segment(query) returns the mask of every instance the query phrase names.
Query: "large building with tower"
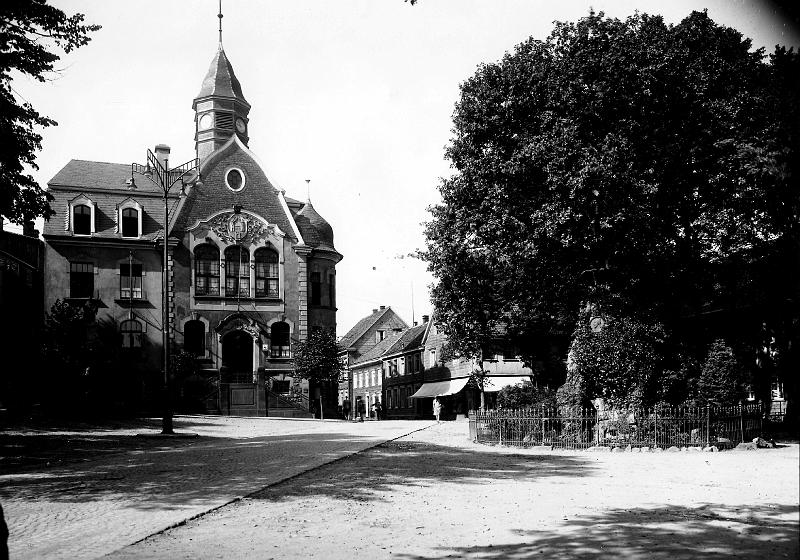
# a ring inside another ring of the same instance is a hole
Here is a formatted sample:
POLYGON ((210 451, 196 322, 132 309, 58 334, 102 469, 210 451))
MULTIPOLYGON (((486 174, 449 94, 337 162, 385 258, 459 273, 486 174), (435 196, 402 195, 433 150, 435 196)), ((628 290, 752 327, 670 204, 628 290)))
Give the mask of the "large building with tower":
MULTIPOLYGON (((292 405, 308 412, 309 385, 294 379, 291 362, 292 342, 304 340, 313 329, 336 329, 336 265, 343 257, 335 250, 333 229, 310 203, 291 199, 269 179, 257 157, 249 148, 251 107, 220 43, 194 103, 196 161, 174 167, 168 146, 157 144, 144 165, 72 160, 48 182, 56 215, 45 224, 45 311, 58 299, 79 305, 91 299, 99 305, 98 320, 116 329, 126 375, 137 380, 132 389, 146 401, 163 379, 162 317, 167 318, 170 354, 186 351, 196 355, 210 383, 206 404, 224 414, 293 414, 292 405), (162 266, 167 264, 167 314, 163 313, 162 266), (176 186, 165 195, 164 186, 174 182, 176 186), (165 222, 167 258, 164 262, 165 222)), ((328 401, 336 408, 336 387, 328 401)))

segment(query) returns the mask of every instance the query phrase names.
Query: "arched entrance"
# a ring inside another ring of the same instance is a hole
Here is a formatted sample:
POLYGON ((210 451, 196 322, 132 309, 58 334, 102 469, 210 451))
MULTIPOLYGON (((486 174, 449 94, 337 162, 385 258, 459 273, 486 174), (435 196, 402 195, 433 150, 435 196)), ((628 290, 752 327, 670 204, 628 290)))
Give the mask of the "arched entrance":
POLYGON ((250 374, 254 371, 253 360, 254 353, 253 348, 254 343, 253 338, 248 332, 236 329, 231 331, 224 336, 222 340, 222 365, 227 369, 230 374, 250 374))

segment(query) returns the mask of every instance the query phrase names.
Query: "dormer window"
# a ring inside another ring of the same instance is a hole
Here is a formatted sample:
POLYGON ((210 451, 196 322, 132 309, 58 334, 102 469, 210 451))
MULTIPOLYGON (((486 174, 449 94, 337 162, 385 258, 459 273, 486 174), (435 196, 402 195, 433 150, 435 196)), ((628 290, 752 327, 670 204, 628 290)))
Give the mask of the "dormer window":
POLYGON ((80 195, 69 202, 68 209, 68 219, 65 225, 66 231, 71 231, 73 235, 92 235, 95 231, 95 203, 85 195, 80 195))
POLYGON ((121 228, 123 237, 138 237, 139 235, 138 219, 139 213, 137 210, 131 208, 122 209, 122 226, 121 228))
POLYGON ((91 235, 91 210, 89 206, 85 205, 78 205, 73 208, 73 233, 77 235, 91 235))
POLYGON ((128 199, 117 206, 117 215, 118 231, 123 238, 139 238, 142 234, 142 216, 143 214, 141 206, 133 199, 128 199))

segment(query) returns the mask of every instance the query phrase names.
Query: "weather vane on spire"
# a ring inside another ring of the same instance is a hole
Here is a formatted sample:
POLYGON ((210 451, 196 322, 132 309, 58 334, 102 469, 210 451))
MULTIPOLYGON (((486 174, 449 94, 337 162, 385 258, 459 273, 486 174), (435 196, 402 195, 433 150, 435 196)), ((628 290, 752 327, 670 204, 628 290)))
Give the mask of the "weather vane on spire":
POLYGON ((222 44, 222 20, 223 16, 222 11, 222 0, 219 0, 219 12, 217 17, 219 18, 219 43, 222 44))

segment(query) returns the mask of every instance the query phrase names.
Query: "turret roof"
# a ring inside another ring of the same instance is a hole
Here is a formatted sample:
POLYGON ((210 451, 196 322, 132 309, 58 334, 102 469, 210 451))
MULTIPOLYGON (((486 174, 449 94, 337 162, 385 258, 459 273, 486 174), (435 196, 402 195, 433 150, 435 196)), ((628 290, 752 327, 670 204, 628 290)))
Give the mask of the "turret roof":
POLYGON ((296 215, 295 220, 302 233, 304 240, 311 246, 322 248, 334 249, 334 237, 332 227, 314 208, 309 200, 296 215))
POLYGON ((243 95, 240 83, 236 77, 232 66, 220 44, 218 51, 212 61, 207 74, 202 83, 201 89, 195 99, 199 99, 211 96, 216 96, 233 98, 249 105, 243 95))

